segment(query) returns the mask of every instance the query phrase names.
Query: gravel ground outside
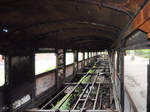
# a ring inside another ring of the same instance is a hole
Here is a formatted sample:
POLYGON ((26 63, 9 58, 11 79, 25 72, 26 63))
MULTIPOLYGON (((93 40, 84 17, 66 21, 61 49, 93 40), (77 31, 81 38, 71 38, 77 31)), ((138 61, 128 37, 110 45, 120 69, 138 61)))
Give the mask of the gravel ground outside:
POLYGON ((149 62, 148 59, 135 56, 135 59, 133 60, 131 60, 131 56, 125 56, 125 85, 129 92, 139 112, 146 112, 146 107, 147 91, 147 66, 149 62))

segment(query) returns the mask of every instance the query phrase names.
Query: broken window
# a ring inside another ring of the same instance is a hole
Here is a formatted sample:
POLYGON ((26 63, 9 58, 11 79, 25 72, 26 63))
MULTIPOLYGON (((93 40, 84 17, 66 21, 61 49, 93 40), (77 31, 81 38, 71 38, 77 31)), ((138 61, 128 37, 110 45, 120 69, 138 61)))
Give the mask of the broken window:
POLYGON ((85 54, 85 59, 89 58, 88 57, 87 51, 85 54))
POLYGON ((74 62, 74 58, 73 53, 66 53, 66 65, 72 64, 74 62))
POLYGON ((38 74, 46 72, 56 68, 56 57, 55 53, 38 53, 36 54, 35 55, 35 75, 39 75, 38 74))
POLYGON ((79 52, 78 55, 78 61, 84 60, 83 59, 83 53, 79 52))

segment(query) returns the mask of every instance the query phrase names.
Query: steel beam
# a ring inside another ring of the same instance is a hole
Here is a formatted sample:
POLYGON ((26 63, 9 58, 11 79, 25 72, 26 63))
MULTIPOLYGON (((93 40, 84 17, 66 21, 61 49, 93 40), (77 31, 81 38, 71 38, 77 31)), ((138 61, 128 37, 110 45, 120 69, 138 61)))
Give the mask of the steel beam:
POLYGON ((123 38, 124 38, 128 36, 132 33, 139 29, 147 33, 148 33, 148 37, 150 38, 150 26, 149 28, 150 24, 150 1, 148 1, 146 5, 144 7, 139 13, 138 15, 137 13, 137 15, 128 28, 125 32, 124 31, 123 38))
POLYGON ((81 99, 84 94, 89 86, 89 84, 86 84, 86 86, 80 95, 76 103, 73 108, 73 110, 75 110, 79 102, 80 100, 81 102, 81 99))
POLYGON ((84 108, 86 104, 90 94, 93 89, 94 85, 99 74, 97 74, 91 86, 91 87, 90 91, 89 91, 87 96, 82 106, 81 111, 82 112, 84 111, 84 108))
POLYGON ((98 87, 95 100, 93 108, 94 111, 96 108, 96 106, 99 94, 100 89, 100 85, 99 83, 98 87))
POLYGON ((56 98, 64 92, 69 86, 67 85, 64 89, 59 92, 58 94, 45 104, 41 109, 43 109, 48 105, 53 102, 56 98))

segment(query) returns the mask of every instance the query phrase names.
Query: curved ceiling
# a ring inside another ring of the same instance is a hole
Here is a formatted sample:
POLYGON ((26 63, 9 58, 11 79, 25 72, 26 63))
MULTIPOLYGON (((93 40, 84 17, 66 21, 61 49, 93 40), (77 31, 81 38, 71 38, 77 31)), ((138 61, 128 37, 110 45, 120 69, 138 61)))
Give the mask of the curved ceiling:
POLYGON ((13 42, 18 43, 29 43, 27 47, 34 47, 38 48, 45 47, 68 48, 82 50, 99 50, 108 49, 112 44, 118 37, 118 35, 126 25, 134 16, 141 3, 145 0, 0 0, 0 21, 1 29, 8 29, 8 31, 5 35, 3 31, 0 32, 1 38, 0 47, 6 48, 12 46, 13 42))

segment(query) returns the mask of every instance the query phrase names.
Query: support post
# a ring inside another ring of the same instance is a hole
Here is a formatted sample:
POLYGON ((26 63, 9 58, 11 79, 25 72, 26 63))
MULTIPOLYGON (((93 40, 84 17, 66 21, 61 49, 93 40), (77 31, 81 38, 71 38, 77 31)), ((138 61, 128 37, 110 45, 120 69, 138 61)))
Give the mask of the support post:
POLYGON ((77 73, 78 69, 78 51, 76 49, 73 54, 74 54, 74 75, 77 73))
POLYGON ((122 50, 120 53, 120 90, 121 102, 122 112, 124 112, 124 53, 122 50))
POLYGON ((85 52, 83 52, 83 65, 85 68, 85 52))
POLYGON ((65 67, 66 69, 65 62, 65 50, 63 49, 58 49, 56 55, 57 53, 56 57, 57 56, 56 60, 57 58, 56 69, 57 73, 56 71, 57 75, 56 73, 57 76, 56 77, 57 83, 56 84, 58 89, 61 87, 65 80, 65 67))
POLYGON ((89 65, 89 52, 87 52, 87 57, 88 61, 87 65, 89 65))
POLYGON ((147 112, 150 112, 150 61, 149 59, 149 64, 147 66, 147 112))

